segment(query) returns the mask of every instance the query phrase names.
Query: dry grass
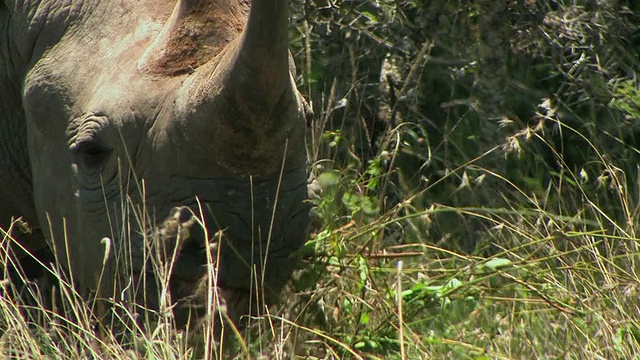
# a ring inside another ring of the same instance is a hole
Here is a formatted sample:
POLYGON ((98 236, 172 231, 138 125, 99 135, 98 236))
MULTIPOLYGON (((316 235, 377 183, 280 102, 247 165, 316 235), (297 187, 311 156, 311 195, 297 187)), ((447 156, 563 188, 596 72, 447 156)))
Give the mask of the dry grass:
MULTIPOLYGON (((60 317, 56 312, 42 311, 43 302, 25 305, 3 295, 0 299, 3 356, 19 358, 113 358, 124 359, 151 358, 264 358, 275 359, 314 358, 421 359, 432 358, 507 359, 546 358, 633 359, 640 351, 640 251, 636 231, 638 202, 629 195, 628 178, 619 172, 610 171, 611 195, 628 216, 620 223, 596 205, 591 192, 580 185, 579 175, 568 172, 546 189, 547 200, 515 186, 497 171, 478 167, 479 172, 509 186, 520 198, 504 207, 455 207, 434 203, 427 209, 416 211, 409 198, 379 214, 366 209, 367 200, 348 200, 347 191, 358 197, 369 196, 353 189, 364 189, 372 179, 364 176, 338 176, 333 172, 319 177, 321 190, 315 211, 326 223, 309 241, 305 250, 314 250, 283 295, 284 302, 240 333, 227 325, 223 341, 213 341, 211 321, 204 326, 204 331, 190 337, 175 330, 168 304, 163 304, 157 321, 136 325, 135 305, 122 301, 114 302, 112 322, 97 328, 96 304, 81 299, 63 277, 58 275, 58 308, 69 317, 60 317), (449 245, 457 240, 447 237, 434 242, 412 241, 411 233, 427 228, 434 218, 455 214, 463 226, 479 219, 485 227, 473 230, 478 250, 465 254, 449 245), (548 206, 550 197, 562 199, 563 184, 581 192, 583 207, 572 213, 548 206)), ((460 191, 476 191, 484 185, 470 180, 460 191)), ((166 294, 169 281, 160 281, 159 291, 166 294)), ((212 299, 209 318, 217 316, 212 299)), ((6 233, 2 242, 11 241, 6 233)))
MULTIPOLYGON (((116 302, 113 322, 96 331, 93 304, 83 301, 66 282, 59 280, 60 307, 77 319, 71 322, 53 312, 29 311, 43 304, 22 305, 5 296, 0 297, 0 342, 4 356, 21 358, 218 359, 639 359, 640 349, 640 193, 635 125, 640 114, 636 50, 630 45, 633 19, 623 4, 603 0, 595 10, 579 1, 530 1, 501 10, 494 43, 483 43, 482 28, 495 24, 496 12, 470 2, 375 1, 339 1, 306 3, 293 23, 299 27, 291 44, 307 84, 302 88, 316 112, 309 140, 316 180, 315 215, 319 224, 302 252, 304 259, 279 304, 242 331, 227 327, 222 341, 214 341, 210 323, 191 339, 175 330, 167 303, 161 310, 159 320, 136 326, 134 303, 116 302), (496 65, 495 78, 483 65, 496 65), (509 57, 496 62, 491 53, 509 57), (505 87, 492 93, 492 85, 505 87)), ((209 312, 215 316, 215 298, 212 294, 209 312)), ((161 292, 168 287, 166 279, 157 286, 161 292)))

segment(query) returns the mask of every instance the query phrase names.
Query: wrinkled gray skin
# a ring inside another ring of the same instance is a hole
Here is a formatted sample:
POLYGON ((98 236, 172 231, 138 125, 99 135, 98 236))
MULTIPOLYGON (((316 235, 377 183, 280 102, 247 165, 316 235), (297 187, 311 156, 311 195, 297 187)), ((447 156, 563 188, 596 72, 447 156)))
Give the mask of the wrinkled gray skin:
MULTIPOLYGON (((228 302, 247 303, 239 299, 251 289, 252 274, 258 274, 258 284, 272 294, 277 293, 291 274, 294 262, 289 256, 304 243, 308 226, 305 143, 304 139, 306 108, 292 80, 287 38, 287 0, 253 0, 250 8, 247 0, 143 0, 133 1, 93 0, 0 1, 0 227, 7 229, 12 217, 22 217, 33 230, 30 234, 13 231, 22 245, 48 262, 48 248, 56 252, 61 266, 71 274, 80 293, 113 297, 131 277, 141 290, 141 274, 152 271, 144 256, 154 245, 145 245, 140 234, 151 230, 141 228, 131 209, 143 210, 160 224, 176 206, 189 206, 199 214, 198 198, 205 217, 209 237, 222 228, 217 285, 228 302), (101 288, 97 290, 104 251, 103 236, 114 240, 101 288), (133 263, 133 274, 124 270, 126 263, 133 263)), ((196 281, 204 276, 208 240, 192 231, 191 243, 182 247, 173 282, 186 281, 194 286, 172 285, 179 298, 193 296, 196 281)), ((184 210, 178 222, 188 220, 184 210)))

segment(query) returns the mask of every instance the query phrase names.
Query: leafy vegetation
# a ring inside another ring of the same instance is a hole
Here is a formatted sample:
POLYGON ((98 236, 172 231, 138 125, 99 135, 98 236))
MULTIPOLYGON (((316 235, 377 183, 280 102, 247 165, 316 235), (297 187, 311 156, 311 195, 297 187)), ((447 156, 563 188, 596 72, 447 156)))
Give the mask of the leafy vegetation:
MULTIPOLYGON (((309 147, 312 160, 315 230, 303 251, 304 261, 278 307, 250 327, 242 337, 232 335, 223 343, 205 342, 204 352, 195 353, 184 336, 172 330, 170 316, 150 333, 131 327, 106 328, 94 333, 89 307, 69 289, 61 290, 66 304, 79 319, 73 327, 48 313, 42 328, 26 322, 27 307, 0 296, 0 343, 8 355, 25 358, 180 358, 437 359, 525 359, 529 358, 604 359, 637 359, 640 352, 640 181, 640 86, 640 7, 635 1, 609 0, 518 1, 410 0, 318 0, 292 3, 292 49, 298 68, 300 88, 317 114, 310 126, 309 147)), ((124 317, 133 315, 122 304, 124 317)))

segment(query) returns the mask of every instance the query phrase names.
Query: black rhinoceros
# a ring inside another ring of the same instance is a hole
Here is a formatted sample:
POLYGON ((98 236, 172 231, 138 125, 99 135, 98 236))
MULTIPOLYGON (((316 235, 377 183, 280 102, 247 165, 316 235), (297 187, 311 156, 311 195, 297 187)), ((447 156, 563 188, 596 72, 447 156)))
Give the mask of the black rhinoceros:
MULTIPOLYGON (((294 269, 290 257, 305 241, 309 221, 305 137, 307 106, 296 89, 288 46, 288 1, 284 0, 110 0, 0 1, 0 227, 7 230, 13 218, 25 220, 31 232, 13 230, 13 235, 24 248, 47 263, 53 251, 81 294, 110 297, 125 287, 143 289, 142 278, 153 270, 154 229, 166 219, 179 225, 193 220, 190 211, 205 220, 206 232, 191 231, 190 242, 179 246, 171 287, 186 299, 196 286, 181 286, 180 281, 194 284, 204 276, 209 253, 218 267, 216 285, 228 302, 241 303, 255 287, 273 295, 279 292, 294 269), (104 238, 110 238, 111 253, 103 269, 104 238), (214 241, 218 250, 206 253, 214 241)), ((37 276, 37 266, 13 244, 28 275, 37 276)), ((146 300, 156 296, 147 291, 146 300)))

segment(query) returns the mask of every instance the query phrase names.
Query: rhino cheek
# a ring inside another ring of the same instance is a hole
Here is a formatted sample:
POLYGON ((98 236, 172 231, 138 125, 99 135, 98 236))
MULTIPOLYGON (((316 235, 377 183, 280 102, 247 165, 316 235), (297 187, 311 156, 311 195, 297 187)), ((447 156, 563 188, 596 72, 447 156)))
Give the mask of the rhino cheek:
POLYGON ((303 168, 299 168, 286 173, 281 180, 276 177, 253 182, 229 181, 220 181, 214 186, 219 192, 217 201, 210 201, 209 194, 203 194, 204 207, 210 218, 206 219, 211 231, 221 228, 222 236, 219 264, 218 285, 249 290, 257 285, 271 287, 276 293, 288 279, 294 262, 289 256, 302 245, 306 238, 306 229, 308 222, 308 206, 304 201, 306 197, 306 174, 303 168))
MULTIPOLYGON (((58 258, 58 264, 72 275, 74 283, 81 294, 87 295, 96 289, 100 274, 109 275, 113 272, 109 269, 103 272, 103 260, 106 246, 100 241, 105 237, 113 238, 112 234, 118 234, 119 230, 110 228, 110 218, 119 224, 122 217, 119 203, 112 196, 108 196, 109 191, 104 192, 99 190, 90 192, 78 191, 77 186, 71 185, 73 180, 64 181, 64 177, 56 177, 61 181, 50 181, 52 175, 47 176, 51 171, 39 171, 34 184, 34 193, 41 223, 50 230, 50 238, 58 258), (113 204, 111 213, 107 215, 105 203, 113 204)), ((109 279, 104 279, 102 283, 106 283, 109 279)), ((114 190, 110 193, 120 193, 114 190)))
POLYGON ((55 245, 60 261, 64 264, 68 263, 64 250, 63 241, 65 237, 65 222, 74 221, 75 214, 74 207, 73 188, 70 183, 70 175, 59 170, 65 168, 65 162, 61 155, 65 151, 48 144, 44 141, 44 135, 32 128, 28 139, 33 182, 33 197, 39 225, 51 245, 55 245))
MULTIPOLYGON (((96 290, 101 275, 110 276, 114 270, 110 268, 116 246, 114 235, 121 233, 116 228, 118 224, 113 224, 114 229, 110 228, 110 223, 114 221, 119 223, 120 207, 115 202, 107 200, 113 210, 108 215, 105 205, 105 201, 96 199, 99 194, 94 195, 88 200, 82 196, 82 192, 76 192, 76 212, 75 223, 69 224, 70 240, 67 245, 71 256, 71 266, 76 284, 80 290, 90 292, 96 290), (103 242, 103 238, 108 238, 109 244, 103 242), (109 253, 105 254, 109 245, 109 253)), ((102 279, 105 288, 111 288, 106 279, 102 279)))
MULTIPOLYGON (((276 293, 288 279, 295 263, 289 256, 306 241, 309 205, 305 201, 307 194, 305 169, 301 167, 284 173, 281 180, 278 174, 262 180, 220 178, 198 179, 179 176, 147 183, 147 205, 155 210, 157 224, 161 223, 172 206, 189 206, 195 215, 204 218, 208 239, 204 240, 204 234, 198 225, 190 227, 190 241, 195 240, 195 248, 203 249, 207 242, 214 245, 211 256, 218 268, 217 286, 249 290, 265 285, 276 293), (219 249, 220 258, 216 261, 219 249)), ((185 267, 185 277, 193 277, 192 264, 198 263, 203 276, 206 266, 206 255, 201 251, 192 248, 182 253, 185 267)))

